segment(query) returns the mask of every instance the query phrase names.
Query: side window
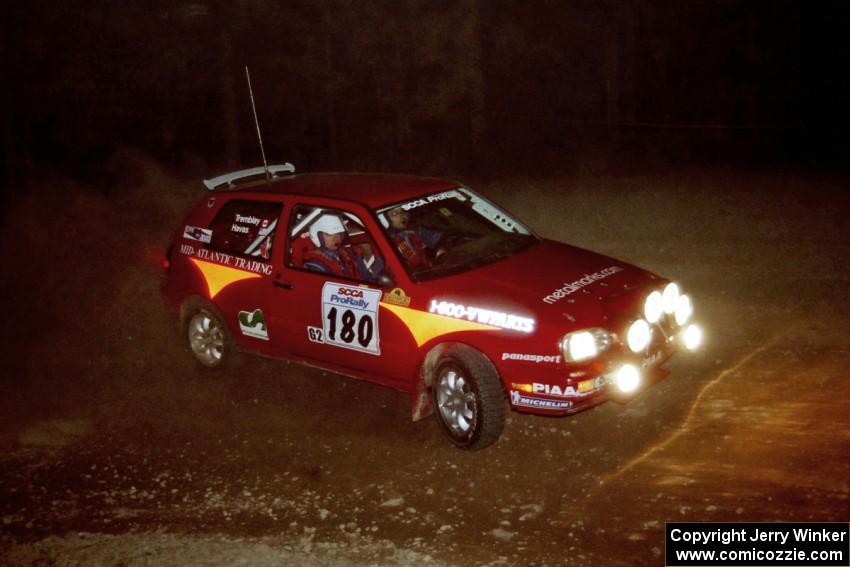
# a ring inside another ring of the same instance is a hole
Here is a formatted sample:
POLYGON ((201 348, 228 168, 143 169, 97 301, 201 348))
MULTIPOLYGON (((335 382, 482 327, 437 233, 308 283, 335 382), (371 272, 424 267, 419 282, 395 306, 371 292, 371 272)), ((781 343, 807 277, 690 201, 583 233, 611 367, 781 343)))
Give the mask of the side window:
POLYGON ((294 208, 291 217, 288 238, 288 249, 287 262, 290 267, 327 274, 356 281, 376 283, 384 268, 384 262, 373 239, 360 219, 352 213, 343 210, 311 206, 299 205, 294 208))
POLYGON ((212 222, 210 228, 212 232, 209 248, 236 255, 245 256, 264 261, 269 261, 275 232, 282 209, 282 203, 245 200, 233 200, 224 204, 212 222))

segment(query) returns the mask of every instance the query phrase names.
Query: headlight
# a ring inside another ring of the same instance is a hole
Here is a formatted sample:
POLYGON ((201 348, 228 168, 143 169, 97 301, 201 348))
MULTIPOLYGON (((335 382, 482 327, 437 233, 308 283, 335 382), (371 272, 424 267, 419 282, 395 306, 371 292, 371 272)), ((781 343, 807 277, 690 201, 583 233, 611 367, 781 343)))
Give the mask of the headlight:
POLYGON ((685 346, 689 350, 693 351, 701 346, 703 338, 703 334, 701 328, 695 324, 691 324, 683 331, 682 336, 685 346))
POLYGON ((685 294, 683 294, 678 297, 675 310, 675 320, 678 325, 682 326, 689 320, 693 312, 693 308, 689 296, 685 294))
POLYGON ((668 314, 674 313, 680 293, 678 285, 671 282, 664 289, 662 296, 662 301, 663 311, 668 314))
POLYGON ((662 303, 663 301, 661 292, 653 291, 646 299, 644 306, 644 314, 648 322, 653 324, 658 322, 661 317, 663 309, 662 303))
POLYGON ((651 336, 651 330, 648 323, 642 319, 638 319, 629 327, 627 335, 627 342, 630 349, 636 353, 644 350, 649 343, 651 336))
POLYGON ((593 328, 566 334, 561 341, 561 347, 563 355, 566 361, 573 362, 589 359, 606 350, 610 345, 611 341, 609 333, 605 330, 600 328, 593 328))

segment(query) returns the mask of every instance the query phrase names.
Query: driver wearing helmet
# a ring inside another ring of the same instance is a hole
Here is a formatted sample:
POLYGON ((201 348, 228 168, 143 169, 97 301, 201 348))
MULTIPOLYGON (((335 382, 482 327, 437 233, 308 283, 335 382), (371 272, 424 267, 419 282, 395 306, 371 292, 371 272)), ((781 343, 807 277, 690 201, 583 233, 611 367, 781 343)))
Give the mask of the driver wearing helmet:
POLYGON ((313 224, 310 228, 310 237, 316 248, 305 253, 303 267, 314 271, 373 282, 375 278, 361 257, 354 252, 350 246, 343 244, 347 233, 339 217, 333 214, 323 214, 313 224))
POLYGON ((387 217, 390 225, 387 231, 389 235, 405 261, 411 267, 426 266, 430 264, 429 252, 435 256, 439 256, 446 251, 439 246, 443 233, 420 225, 410 225, 410 213, 401 206, 397 206, 387 212, 387 217))

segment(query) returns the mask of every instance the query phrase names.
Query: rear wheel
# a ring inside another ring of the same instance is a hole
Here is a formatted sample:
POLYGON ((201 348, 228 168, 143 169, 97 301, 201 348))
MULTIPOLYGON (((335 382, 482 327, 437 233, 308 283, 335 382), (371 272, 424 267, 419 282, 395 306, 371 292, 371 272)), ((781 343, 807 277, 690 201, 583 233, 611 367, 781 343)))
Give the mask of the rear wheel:
POLYGON ((229 332, 219 312, 211 305, 201 303, 189 307, 185 319, 185 331, 189 346, 197 361, 202 365, 209 368, 220 368, 229 364, 234 356, 234 350, 229 332))
POLYGON ((439 421, 443 429, 453 443, 460 447, 471 450, 486 448, 497 440, 504 427, 505 410, 504 395, 501 382, 495 369, 487 359, 475 351, 459 349, 448 353, 440 360, 433 383, 433 395, 439 421))

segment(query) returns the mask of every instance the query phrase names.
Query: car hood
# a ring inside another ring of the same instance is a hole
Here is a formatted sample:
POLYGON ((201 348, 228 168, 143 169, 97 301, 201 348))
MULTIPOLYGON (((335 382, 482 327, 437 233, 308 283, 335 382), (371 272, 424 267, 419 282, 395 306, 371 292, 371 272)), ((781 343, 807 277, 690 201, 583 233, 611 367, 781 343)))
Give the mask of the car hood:
POLYGON ((626 311, 633 312, 638 298, 648 286, 659 287, 664 280, 647 271, 622 261, 583 249, 550 240, 542 240, 538 245, 504 260, 457 275, 430 282, 432 290, 431 299, 494 310, 535 319, 540 330, 548 324, 556 325, 558 332, 595 326, 607 327, 626 311))

